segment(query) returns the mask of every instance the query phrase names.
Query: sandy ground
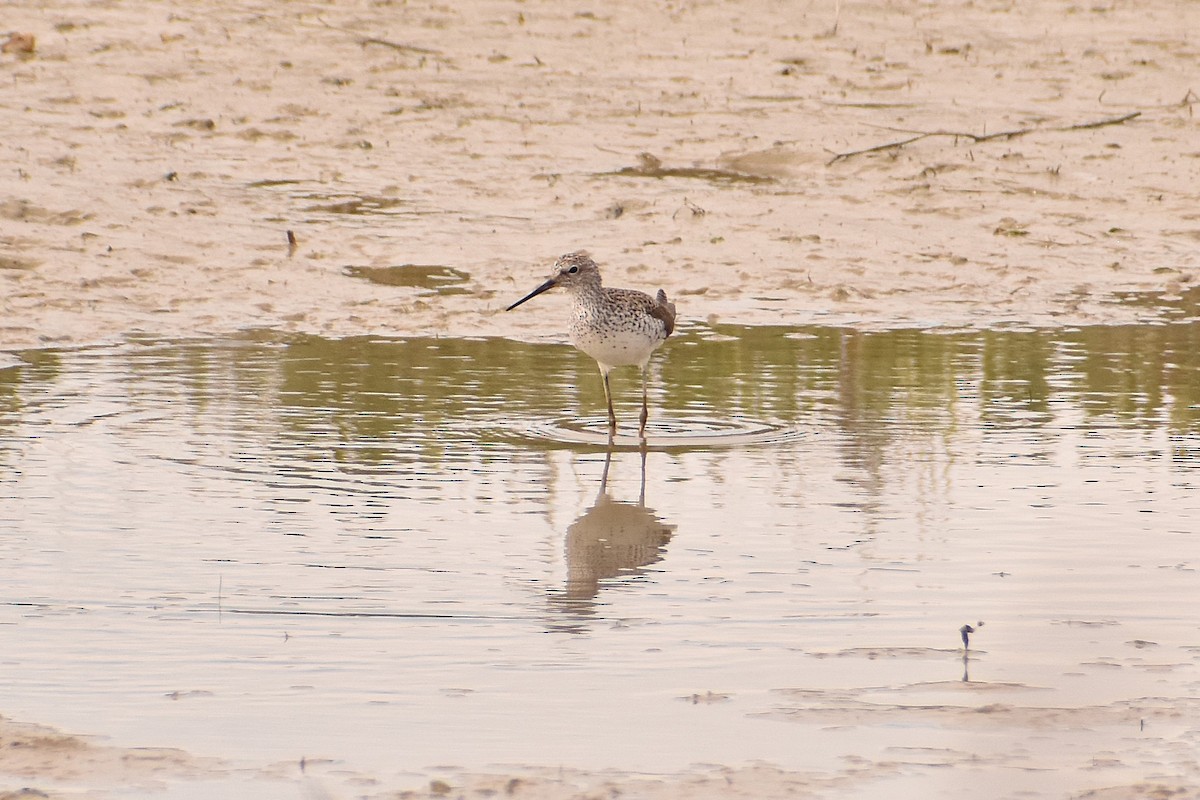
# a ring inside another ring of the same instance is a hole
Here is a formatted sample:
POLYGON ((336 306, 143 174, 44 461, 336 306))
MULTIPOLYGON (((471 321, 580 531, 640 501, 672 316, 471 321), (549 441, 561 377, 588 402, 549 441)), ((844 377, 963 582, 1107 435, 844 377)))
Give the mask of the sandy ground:
MULTIPOLYGON (((547 313, 504 314, 499 310, 541 281, 556 254, 587 247, 605 267, 608 284, 667 288, 685 320, 786 324, 997 326, 1129 322, 1153 312, 1114 299, 1127 291, 1179 292, 1200 281, 1200 121, 1200 4, 1178 0, 911 2, 573 2, 478 0, 460 3, 101 3, 51 0, 3 7, 0 32, 28 33, 0 55, 0 349, 86 344, 131 336, 209 336, 258 327, 335 336, 369 333, 536 337, 558 334, 562 300, 547 300, 547 313)), ((214 775, 224 768, 172 750, 124 750, 5 720, 0 729, 3 786, 71 784, 81 767, 114 787, 214 775)), ((768 797, 812 786, 810 779, 765 767, 717 768, 671 779, 541 772, 463 776, 416 791, 477 796, 519 788, 521 797, 606 796, 635 789, 638 797, 768 797)), ((1089 798, 1197 797, 1194 787, 1118 786, 1089 798)), ((77 796, 48 789, 0 796, 77 796)))
MULTIPOLYGON (((872 785, 878 784, 885 796, 902 796, 906 786, 891 783, 913 765, 979 768, 979 757, 949 750, 898 754, 893 762, 849 761, 841 771, 825 773, 788 772, 763 763, 739 766, 698 766, 687 774, 667 775, 628 774, 616 770, 595 772, 537 766, 504 771, 463 773, 450 768, 431 770, 431 778, 392 782, 371 776, 351 775, 330 764, 273 764, 259 768, 235 767, 214 759, 197 758, 178 750, 163 748, 123 748, 0 717, 0 800, 127 797, 131 790, 153 794, 181 782, 213 786, 216 795, 232 791, 235 796, 257 796, 257 792, 315 800, 336 800, 345 796, 349 785, 354 797, 400 800, 423 798, 520 798, 524 800, 591 800, 595 798, 634 797, 644 800, 684 800, 688 798, 755 798, 871 796, 872 785)), ((1079 800, 1198 800, 1200 787, 1149 780, 1064 795, 1079 800)), ((1055 718, 1055 708, 1034 711, 1048 725, 1095 723, 1096 719, 1055 718)), ((958 724, 981 724, 965 720, 992 716, 963 708, 958 724)), ((1161 709, 1168 717, 1178 710, 1161 709)), ((918 785, 913 796, 924 796, 918 785)))
POLYGON ((86 343, 133 334, 195 337, 257 327, 339 336, 365 333, 539 336, 556 333, 560 299, 544 314, 497 313, 542 279, 555 255, 586 247, 606 269, 609 285, 661 286, 678 299, 683 319, 750 323, 893 325, 1038 325, 1130 321, 1148 312, 1111 300, 1131 289, 1176 292, 1198 281, 1200 138, 1193 108, 1200 100, 1200 5, 1189 2, 770 3, 417 2, 120 4, 61 1, 7 6, 0 29, 34 35, 32 54, 15 42, 0 58, 0 348, 86 343), (836 155, 935 133, 895 148, 836 159, 836 155))
POLYGON ((217 767, 217 761, 195 758, 181 751, 167 748, 121 748, 62 733, 44 726, 18 722, 0 716, 0 800, 12 798, 71 797, 80 795, 79 786, 87 786, 94 790, 135 787, 150 788, 161 787, 164 781, 196 779, 211 774, 217 767), (77 788, 61 790, 36 788, 65 785, 77 788))

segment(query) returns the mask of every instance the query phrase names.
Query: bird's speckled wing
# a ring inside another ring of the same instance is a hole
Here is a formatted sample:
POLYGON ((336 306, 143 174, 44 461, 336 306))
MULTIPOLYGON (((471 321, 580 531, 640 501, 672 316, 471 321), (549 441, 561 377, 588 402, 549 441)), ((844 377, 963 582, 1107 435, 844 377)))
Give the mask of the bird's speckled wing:
POLYGON ((661 302, 667 300, 664 292, 658 290, 662 300, 658 300, 640 291, 629 289, 606 289, 605 292, 614 303, 631 314, 646 315, 661 322, 663 326, 663 339, 668 338, 674 329, 675 312, 674 304, 661 302))

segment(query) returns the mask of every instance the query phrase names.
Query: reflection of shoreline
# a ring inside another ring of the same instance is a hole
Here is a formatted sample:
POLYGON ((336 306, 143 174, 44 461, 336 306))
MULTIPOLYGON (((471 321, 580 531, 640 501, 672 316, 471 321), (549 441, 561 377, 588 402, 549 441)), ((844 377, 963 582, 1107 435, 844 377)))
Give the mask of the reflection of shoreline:
POLYGON ((595 616, 598 596, 605 579, 640 575, 644 568, 661 560, 675 527, 665 523, 645 504, 646 450, 640 453, 641 479, 637 503, 616 501, 608 493, 607 484, 612 458, 612 449, 607 452, 597 497, 593 505, 568 527, 564 540, 567 576, 564 588, 549 595, 549 606, 555 611, 562 613, 565 619, 551 623, 553 629, 579 632, 585 621, 595 616))

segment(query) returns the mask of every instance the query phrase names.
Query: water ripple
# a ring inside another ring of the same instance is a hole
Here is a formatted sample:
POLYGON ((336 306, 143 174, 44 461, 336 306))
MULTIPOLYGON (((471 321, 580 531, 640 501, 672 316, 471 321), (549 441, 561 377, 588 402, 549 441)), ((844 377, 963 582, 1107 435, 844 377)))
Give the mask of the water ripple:
MULTIPOLYGON (((796 426, 738 416, 722 417, 691 416, 684 418, 663 418, 647 423, 646 443, 649 448, 664 450, 694 450, 788 443, 804 437, 807 433, 796 426)), ((608 445, 607 417, 602 416, 588 417, 559 417, 525 424, 518 431, 522 436, 538 440, 603 447, 608 445)), ((635 425, 619 426, 612 445, 619 448, 638 447, 641 443, 635 425)))

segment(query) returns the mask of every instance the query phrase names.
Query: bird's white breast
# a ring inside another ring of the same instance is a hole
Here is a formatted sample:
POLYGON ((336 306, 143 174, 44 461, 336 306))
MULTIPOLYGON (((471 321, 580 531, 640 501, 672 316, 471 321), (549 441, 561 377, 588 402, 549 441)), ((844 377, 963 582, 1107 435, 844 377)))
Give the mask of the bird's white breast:
POLYGON ((600 363, 602 367, 612 367, 644 364, 665 339, 664 331, 660 327, 657 331, 649 324, 634 328, 612 327, 590 324, 587 318, 576 318, 570 326, 569 335, 574 346, 600 363))

